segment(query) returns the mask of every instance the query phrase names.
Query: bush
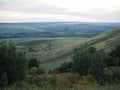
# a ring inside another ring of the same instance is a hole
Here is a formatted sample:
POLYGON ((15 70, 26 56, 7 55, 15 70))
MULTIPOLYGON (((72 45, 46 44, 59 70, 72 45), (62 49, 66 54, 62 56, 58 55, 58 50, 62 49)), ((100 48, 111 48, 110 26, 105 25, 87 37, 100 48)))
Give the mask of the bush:
POLYGON ((48 76, 45 74, 41 74, 43 75, 39 75, 31 76, 30 81, 30 83, 42 88, 44 86, 48 83, 48 76))
POLYGON ((28 68, 34 67, 39 68, 39 64, 37 60, 38 59, 32 58, 29 60, 28 68))
POLYGON ((43 69, 34 67, 31 67, 28 71, 29 74, 34 75, 41 74, 45 74, 45 71, 43 69))
POLYGON ((58 89, 63 89, 68 87, 72 84, 71 83, 68 79, 63 76, 58 76, 60 77, 57 77, 56 85, 58 89))
POLYGON ((112 84, 119 84, 120 82, 120 67, 116 66, 117 67, 111 67, 105 68, 105 72, 106 78, 105 79, 107 83, 112 84))
POLYGON ((57 68, 52 71, 48 72, 51 73, 64 73, 71 72, 71 70, 72 62, 65 62, 63 63, 57 68))

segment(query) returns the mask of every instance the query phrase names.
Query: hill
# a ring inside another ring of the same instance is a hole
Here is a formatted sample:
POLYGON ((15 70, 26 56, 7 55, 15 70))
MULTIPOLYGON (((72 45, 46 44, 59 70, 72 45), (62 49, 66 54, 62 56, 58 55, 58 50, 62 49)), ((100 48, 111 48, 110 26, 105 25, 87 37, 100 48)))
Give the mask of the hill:
POLYGON ((117 30, 113 30, 105 32, 91 39, 88 43, 93 46, 94 46, 98 49, 101 49, 105 51, 106 52, 108 52, 112 50, 113 49, 115 49, 113 48, 120 44, 120 29, 115 29, 117 30))
POLYGON ((95 23, 79 22, 42 22, 34 23, 30 22, 32 23, 0 23, 0 36, 4 38, 15 38, 32 37, 92 37, 97 35, 101 33, 109 30, 114 29, 120 28, 120 23, 95 23))
POLYGON ((11 40, 18 46, 19 50, 21 50, 25 52, 28 59, 31 58, 37 58, 41 63, 41 67, 48 71, 57 67, 62 63, 66 61, 68 61, 72 60, 71 58, 74 49, 79 47, 81 45, 79 44, 87 43, 91 46, 95 46, 98 50, 102 49, 107 52, 108 52, 119 44, 120 44, 120 29, 116 29, 118 30, 114 30, 108 31, 98 35, 98 36, 91 38, 72 37, 52 38, 32 38, 34 37, 27 38, 29 37, 22 38, 4 39, 2 40, 7 40, 7 41, 11 40), (48 67, 49 65, 49 69, 48 67))

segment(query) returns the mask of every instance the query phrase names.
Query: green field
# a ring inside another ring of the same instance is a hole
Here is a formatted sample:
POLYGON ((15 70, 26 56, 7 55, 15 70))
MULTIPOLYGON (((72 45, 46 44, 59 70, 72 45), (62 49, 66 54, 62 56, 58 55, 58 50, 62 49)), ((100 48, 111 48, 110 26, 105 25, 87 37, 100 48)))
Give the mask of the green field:
MULTIPOLYGON (((42 63, 40 64, 42 68, 43 68, 47 71, 53 69, 57 67, 62 63, 66 61, 70 61, 71 59, 74 48, 78 47, 85 42, 89 40, 89 38, 75 38, 70 37, 68 38, 19 38, 11 39, 13 43, 14 42, 19 48, 19 50, 21 50, 25 52, 28 59, 31 58, 36 58, 42 63)), ((8 41, 10 41, 10 39, 5 39, 8 41)))

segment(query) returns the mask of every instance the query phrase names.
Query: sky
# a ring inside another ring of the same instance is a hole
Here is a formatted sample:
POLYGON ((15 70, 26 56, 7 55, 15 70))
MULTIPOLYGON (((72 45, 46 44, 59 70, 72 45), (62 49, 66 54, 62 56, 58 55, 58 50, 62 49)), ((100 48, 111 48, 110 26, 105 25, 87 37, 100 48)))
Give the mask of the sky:
POLYGON ((0 22, 120 22, 120 0, 0 0, 0 22))

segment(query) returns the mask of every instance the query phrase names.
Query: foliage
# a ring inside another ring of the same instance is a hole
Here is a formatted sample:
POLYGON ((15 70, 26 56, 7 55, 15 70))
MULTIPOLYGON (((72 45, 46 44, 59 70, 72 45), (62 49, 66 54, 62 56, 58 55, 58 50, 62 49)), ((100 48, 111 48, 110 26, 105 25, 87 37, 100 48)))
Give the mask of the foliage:
POLYGON ((39 68, 39 64, 37 60, 38 59, 32 58, 29 60, 29 65, 28 66, 29 68, 34 67, 39 68))
MULTIPOLYGON (((8 81, 8 84, 11 84, 17 81, 19 81, 23 80, 25 76, 25 72, 27 64, 27 62, 24 54, 20 52, 17 51, 16 48, 11 42, 8 44, 4 42, 0 43, 0 74, 1 72, 0 76, 0 80, 2 80, 2 78, 6 79, 5 85, 8 81)), ((2 83, 3 82, 0 82, 0 86, 3 86, 2 83)))
POLYGON ((72 62, 65 62, 63 63, 57 68, 50 72, 55 73, 64 73, 71 72, 71 68, 72 62))
POLYGON ((44 74, 45 72, 43 69, 34 67, 31 67, 28 71, 29 74, 31 75, 44 74))
POLYGON ((109 67, 105 68, 105 75, 106 75, 105 79, 107 83, 112 84, 119 84, 120 82, 120 67, 119 66, 115 66, 113 67, 109 67))
POLYGON ((110 65, 110 66, 120 66, 120 45, 117 46, 114 50, 111 51, 109 54, 111 56, 111 62, 108 61, 108 65, 110 65), (113 63, 113 64, 112 64, 113 63), (111 64, 112 64, 112 65, 111 64))
POLYGON ((63 76, 58 76, 60 77, 57 77, 56 85, 58 89, 63 89, 70 86, 70 84, 71 84, 69 80, 63 76))
POLYGON ((89 71, 90 74, 94 76, 95 76, 96 80, 100 83, 101 83, 101 84, 105 81, 103 80, 105 75, 104 74, 104 69, 106 65, 105 62, 106 58, 105 53, 101 51, 96 51, 98 52, 93 53, 90 58, 91 60, 89 71))
POLYGON ((118 45, 115 49, 110 52, 110 56, 115 57, 120 57, 120 45, 118 45))
POLYGON ((75 50, 74 56, 73 57, 73 61, 72 70, 76 72, 81 76, 87 75, 90 74, 94 76, 99 83, 103 83, 101 82, 104 80, 100 79, 104 77, 104 69, 106 65, 105 61, 107 57, 107 55, 102 51, 95 51, 97 50, 93 47, 89 47, 89 48, 86 46, 81 46, 79 49, 75 50))
POLYGON ((48 76, 45 74, 41 74, 43 75, 35 75, 30 77, 30 83, 35 85, 39 87, 42 87, 47 84, 48 80, 48 76))
POLYGON ((80 48, 75 50, 73 57, 72 70, 72 71, 77 73, 82 76, 83 75, 87 75, 88 74, 88 70, 90 66, 90 57, 91 53, 88 51, 87 46, 80 45, 82 46, 80 48))

